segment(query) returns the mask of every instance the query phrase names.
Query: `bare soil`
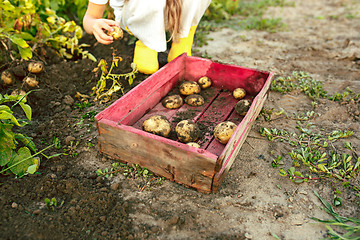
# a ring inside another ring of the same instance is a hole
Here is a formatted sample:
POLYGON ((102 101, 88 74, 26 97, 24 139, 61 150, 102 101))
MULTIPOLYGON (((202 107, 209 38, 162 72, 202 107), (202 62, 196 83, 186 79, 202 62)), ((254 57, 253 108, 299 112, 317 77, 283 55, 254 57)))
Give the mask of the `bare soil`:
MULTIPOLYGON (((99 79, 93 71, 97 63, 87 60, 63 61, 46 48, 35 56, 45 62, 45 72, 36 76, 40 83, 38 90, 29 94, 29 103, 33 110, 33 121, 21 130, 33 138, 39 149, 46 147, 56 137, 60 138, 63 148, 69 149, 73 141, 80 143, 70 151, 77 156, 63 155, 47 160, 43 158, 38 173, 17 179, 12 176, 0 176, 0 239, 274 239, 272 234, 276 234, 280 239, 319 239, 327 235, 327 227, 311 220, 311 216, 326 219, 332 218, 318 207, 322 204, 313 193, 314 189, 330 203, 332 198, 332 186, 329 181, 312 181, 298 185, 278 175, 278 169, 270 167, 274 157, 271 152, 284 155, 284 168, 291 166, 291 160, 285 157, 292 148, 282 143, 276 142, 270 143, 258 133, 261 127, 273 127, 295 131, 296 120, 273 116, 274 121, 267 122, 262 117, 258 118, 218 193, 214 194, 204 194, 167 180, 160 184, 154 183, 144 188, 146 182, 119 174, 109 179, 97 176, 96 169, 110 168, 113 161, 98 153, 96 124, 83 116, 92 111, 98 113, 109 105, 96 103, 89 108, 80 110, 75 104, 80 102, 75 96, 77 92, 88 95, 99 79), (44 199, 54 197, 63 204, 53 211, 46 208, 44 199)), ((204 54, 217 61, 274 72, 281 76, 288 76, 294 71, 304 71, 322 82, 329 93, 343 92, 347 86, 356 93, 360 93, 360 23, 359 19, 360 3, 350 0, 295 1, 295 6, 270 8, 267 12, 267 17, 280 18, 288 25, 286 30, 274 33, 259 31, 242 31, 225 28, 210 33, 211 41, 194 54, 200 56, 204 54), (350 19, 351 14, 358 16, 350 19)), ((309 98, 301 93, 282 94, 271 91, 264 108, 284 109, 289 115, 314 110, 317 114, 312 122, 319 128, 334 130, 354 130, 354 136, 348 139, 356 147, 360 146, 359 135, 360 106, 358 102, 345 104, 324 100, 314 109, 309 98)), ((103 58, 110 62, 115 49, 115 54, 123 58, 120 68, 124 73, 129 71, 134 45, 127 45, 126 38, 109 46, 98 45, 92 36, 85 36, 84 41, 92 45, 89 51, 99 59, 103 58)), ((17 84, 8 88, 1 88, 1 94, 9 93, 16 88, 26 88, 21 81, 26 74, 26 63, 4 58, 0 64, 1 70, 10 69, 17 77, 17 84)), ((360 218, 358 199, 353 190, 340 188, 344 206, 336 209, 343 216, 360 218)), ((138 74, 132 87, 125 84, 127 91, 145 79, 147 75, 138 74)), ((47 156, 64 150, 51 149, 47 156)), ((165 64, 166 56, 161 55, 161 65, 165 64)), ((122 96, 118 93, 112 101, 122 96)), ((2 48, 2 56, 7 56, 2 48)))

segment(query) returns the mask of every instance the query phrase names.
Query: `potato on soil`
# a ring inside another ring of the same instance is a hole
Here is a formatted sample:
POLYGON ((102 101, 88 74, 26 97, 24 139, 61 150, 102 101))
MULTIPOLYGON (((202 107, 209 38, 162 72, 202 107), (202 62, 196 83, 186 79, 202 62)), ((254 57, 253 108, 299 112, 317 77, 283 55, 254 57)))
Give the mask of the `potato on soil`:
POLYGON ((215 127, 214 132, 214 136, 216 140, 223 144, 226 144, 229 140, 231 137, 237 126, 236 124, 230 121, 224 121, 226 122, 222 122, 215 127))
POLYGON ((185 101, 188 105, 193 106, 200 106, 204 104, 204 99, 201 95, 195 94, 194 94, 187 96, 185 99, 185 101))
POLYGON ((235 106, 235 110, 239 115, 244 116, 245 116, 248 111, 249 110, 252 103, 251 100, 245 99, 241 99, 235 106))
POLYGON ((172 109, 176 109, 182 106, 183 104, 183 100, 181 96, 177 94, 178 95, 171 95, 166 97, 162 100, 162 104, 165 108, 172 109))
POLYGON ((160 136, 167 137, 170 135, 171 129, 171 124, 170 122, 165 116, 161 115, 155 115, 150 117, 144 121, 142 127, 144 131, 155 134, 160 136))
POLYGON ((194 142, 189 142, 185 144, 188 144, 186 145, 192 146, 198 148, 200 148, 200 145, 198 143, 194 142))
POLYGON ((175 130, 178 138, 181 142, 187 143, 189 142, 193 142, 197 140, 200 134, 200 130, 196 124, 196 123, 191 120, 181 120, 177 125, 175 130))
POLYGON ((123 37, 123 30, 120 28, 115 26, 113 27, 114 31, 108 33, 109 36, 113 37, 114 40, 119 40, 117 39, 121 40, 123 37))
POLYGON ((200 93, 201 89, 198 83, 193 81, 184 81, 179 87, 180 93, 183 95, 190 95, 200 93))
POLYGON ((23 81, 30 87, 32 88, 37 87, 39 83, 36 79, 36 78, 28 76, 29 77, 25 77, 23 81))
POLYGON ((43 62, 39 61, 35 61, 37 62, 30 62, 28 65, 28 71, 35 74, 40 73, 44 71, 44 66, 43 62))
POLYGON ((245 97, 246 93, 246 91, 242 88, 236 88, 233 92, 233 97, 238 100, 243 99, 245 97))
POLYGON ((205 89, 211 86, 212 85, 212 81, 208 77, 204 76, 205 77, 201 77, 198 81, 199 86, 200 85, 202 89, 205 89))
POLYGON ((26 92, 24 90, 16 89, 12 91, 11 94, 13 96, 19 96, 17 95, 25 96, 26 94, 26 92))
POLYGON ((14 78, 10 72, 6 70, 2 72, 1 77, 1 81, 2 85, 6 86, 9 85, 13 84, 14 82, 14 78))

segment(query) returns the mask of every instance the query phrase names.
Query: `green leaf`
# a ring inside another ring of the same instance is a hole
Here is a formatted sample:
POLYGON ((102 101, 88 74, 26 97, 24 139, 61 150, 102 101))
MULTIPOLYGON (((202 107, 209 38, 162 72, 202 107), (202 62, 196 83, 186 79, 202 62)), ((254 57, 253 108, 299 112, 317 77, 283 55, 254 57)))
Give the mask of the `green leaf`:
POLYGON ((13 132, 11 130, 13 126, 14 125, 8 124, 1 124, 0 122, 0 166, 5 166, 11 159, 12 153, 16 146, 15 145, 15 136, 13 132))
POLYGON ((33 174, 37 171, 38 167, 38 165, 36 164, 32 164, 34 165, 29 166, 27 170, 27 173, 32 174, 33 174))
POLYGON ((324 164, 318 164, 317 166, 321 171, 326 173, 329 172, 327 168, 326 168, 324 164))
POLYGON ((298 183, 303 183, 304 181, 304 179, 296 178, 295 179, 294 177, 293 182, 298 183))
POLYGON ((52 198, 51 201, 55 207, 56 205, 57 207, 57 202, 56 198, 52 198))
POLYGON ((18 47, 18 48, 20 55, 22 59, 27 60, 31 59, 33 55, 32 53, 32 49, 30 47, 24 48, 23 48, 19 46, 18 47))
POLYGON ((14 35, 10 35, 9 38, 10 40, 18 46, 22 48, 28 48, 30 47, 25 40, 21 38, 14 35))
POLYGON ((20 125, 17 120, 13 115, 12 112, 2 111, 0 111, 0 120, 11 120, 12 122, 13 123, 18 126, 20 126, 20 125))
POLYGON ((20 141, 27 147, 31 150, 31 151, 36 152, 36 148, 35 144, 30 137, 27 136, 20 133, 16 133, 18 134, 15 134, 15 138, 20 141))
POLYGON ((23 103, 20 102, 19 104, 25 113, 26 116, 29 121, 31 121, 32 115, 32 111, 31 107, 27 104, 23 103))
POLYGON ((287 176, 288 175, 286 171, 282 168, 279 170, 279 175, 282 176, 287 176))
POLYGON ((34 39, 34 38, 30 33, 26 32, 21 32, 17 34, 16 35, 16 36, 26 41, 30 41, 34 39))
POLYGON ((14 157, 12 159, 8 164, 8 165, 13 173, 18 176, 23 176, 26 172, 29 166, 30 166, 34 164, 38 164, 38 160, 31 157, 32 156, 30 151, 27 147, 23 147, 19 149, 17 153, 14 153, 14 157))

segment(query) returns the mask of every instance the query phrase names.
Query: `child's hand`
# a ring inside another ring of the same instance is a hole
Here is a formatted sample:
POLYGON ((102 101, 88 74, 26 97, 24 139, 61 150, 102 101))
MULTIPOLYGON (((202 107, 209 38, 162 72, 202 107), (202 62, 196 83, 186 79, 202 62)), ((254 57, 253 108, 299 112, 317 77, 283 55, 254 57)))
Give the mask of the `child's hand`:
POLYGON ((99 43, 105 44, 107 45, 112 43, 114 39, 110 36, 105 33, 105 31, 111 32, 115 29, 111 28, 114 26, 120 27, 118 22, 112 21, 114 20, 102 19, 95 19, 93 23, 93 34, 99 43))

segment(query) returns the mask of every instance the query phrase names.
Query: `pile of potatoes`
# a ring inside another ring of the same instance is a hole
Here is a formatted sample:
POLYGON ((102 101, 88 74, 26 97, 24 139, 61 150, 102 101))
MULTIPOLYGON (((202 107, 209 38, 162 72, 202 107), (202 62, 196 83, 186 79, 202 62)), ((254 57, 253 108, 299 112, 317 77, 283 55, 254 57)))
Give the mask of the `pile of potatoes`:
MULTIPOLYGON (((40 61, 32 61, 28 63, 27 68, 27 72, 23 75, 27 75, 23 78, 23 84, 26 84, 29 88, 33 88, 38 87, 39 82, 36 78, 36 74, 38 74, 44 71, 44 63, 40 61)), ((1 84, 4 86, 9 86, 15 84, 16 79, 12 72, 8 70, 4 70, 1 74, 1 84)))
MULTIPOLYGON (((199 94, 202 89, 209 88, 212 84, 211 79, 205 76, 200 78, 197 82, 193 81, 185 81, 180 84, 179 89, 180 94, 169 95, 162 100, 162 104, 165 108, 172 109, 176 109, 181 107, 185 103, 191 106, 200 106, 204 104, 204 98, 199 94)), ((195 142, 199 139, 200 132, 199 128, 195 122, 189 119, 181 121, 177 124, 175 130, 178 140, 191 146, 199 148, 201 146, 195 142)), ((144 121, 143 126, 143 130, 162 136, 167 137, 170 135, 171 129, 170 121, 164 116, 160 115, 155 115, 144 121), (158 123, 151 123, 155 121, 158 123), (160 130, 159 127, 164 128, 160 130)), ((224 121, 217 125, 214 130, 214 136, 216 140, 222 144, 227 144, 238 125, 230 121, 224 121)), ((236 88, 232 93, 233 97, 238 100, 239 100, 235 106, 235 110, 240 116, 245 116, 252 103, 251 100, 245 99, 246 93, 245 89, 241 88, 236 88)))
MULTIPOLYGON (((180 84, 179 89, 179 94, 170 95, 165 97, 161 102, 164 107, 168 109, 178 109, 185 103, 191 106, 197 107, 203 105, 205 102, 204 98, 199 94, 201 90, 210 87, 212 83, 208 77, 201 77, 197 82, 193 81, 185 81, 180 84)), ((181 121, 176 125, 175 129, 176 135, 179 141, 183 142, 195 147, 201 147, 194 142, 199 138, 200 132, 199 128, 195 122, 189 119, 181 121)), ((171 129, 171 125, 169 120, 165 116, 161 115, 156 115, 150 117, 143 122, 142 129, 145 131, 165 137, 169 136, 171 129)))

